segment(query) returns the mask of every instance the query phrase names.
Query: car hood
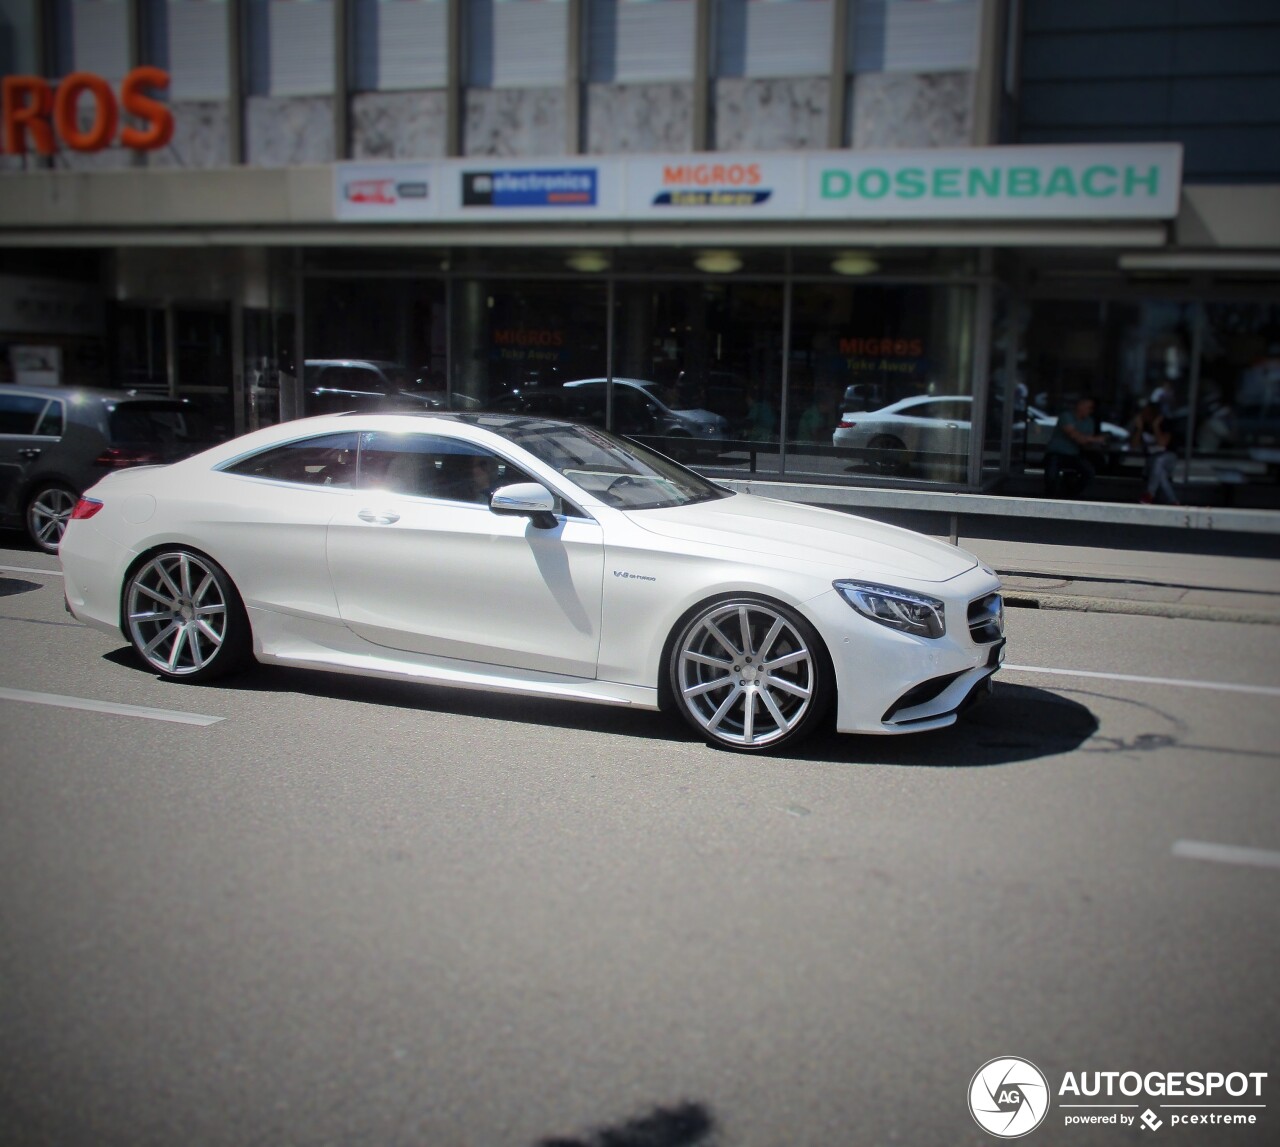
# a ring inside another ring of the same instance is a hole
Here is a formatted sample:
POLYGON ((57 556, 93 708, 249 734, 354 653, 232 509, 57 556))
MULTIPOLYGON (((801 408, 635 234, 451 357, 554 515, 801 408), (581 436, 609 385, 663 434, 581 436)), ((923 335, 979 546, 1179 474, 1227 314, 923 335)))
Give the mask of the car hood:
POLYGON ((688 420, 713 424, 718 424, 724 420, 722 416, 708 410, 700 408, 673 409, 672 413, 688 420))
POLYGON ((676 508, 629 511, 627 516, 636 525, 652 533, 675 540, 720 547, 784 561, 799 568, 826 565, 838 575, 880 581, 902 578, 925 582, 945 582, 977 566, 977 558, 963 550, 913 532, 846 513, 739 493, 728 498, 676 508))

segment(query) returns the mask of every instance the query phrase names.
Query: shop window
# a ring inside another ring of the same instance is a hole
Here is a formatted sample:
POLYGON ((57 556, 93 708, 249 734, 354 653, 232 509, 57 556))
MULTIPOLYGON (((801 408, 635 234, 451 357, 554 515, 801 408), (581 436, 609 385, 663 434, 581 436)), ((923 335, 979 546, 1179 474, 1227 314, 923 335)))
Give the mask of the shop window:
POLYGON ((169 395, 169 385, 166 350, 165 317, 164 307, 122 303, 111 304, 108 327, 111 338, 110 384, 119 388, 159 395, 169 395))
POLYGON ((371 406, 411 392, 422 406, 447 406, 446 345, 447 312, 443 282, 430 280, 318 278, 307 281, 305 304, 305 363, 306 414, 371 406))
POLYGON ((829 476, 902 477, 957 483, 966 478, 972 416, 971 349, 974 288, 919 285, 798 284, 794 292, 789 377, 787 472, 829 476))
POLYGON ((1043 446, 1032 425, 1043 414, 1051 427, 1058 414, 1085 392, 1097 396, 1100 427, 1111 441, 1103 474, 1125 480, 1113 492, 1116 497, 1137 498, 1151 458, 1131 432, 1136 415, 1149 403, 1159 411, 1179 463, 1173 477, 1179 501, 1191 504, 1244 504, 1259 498, 1280 465, 1280 306, 1267 302, 1212 302, 1203 304, 1174 300, 1152 299, 1134 302, 1039 300, 1032 304, 1027 340, 1028 431, 1025 442, 1015 441, 1014 463, 1038 470, 1043 460, 1043 446))

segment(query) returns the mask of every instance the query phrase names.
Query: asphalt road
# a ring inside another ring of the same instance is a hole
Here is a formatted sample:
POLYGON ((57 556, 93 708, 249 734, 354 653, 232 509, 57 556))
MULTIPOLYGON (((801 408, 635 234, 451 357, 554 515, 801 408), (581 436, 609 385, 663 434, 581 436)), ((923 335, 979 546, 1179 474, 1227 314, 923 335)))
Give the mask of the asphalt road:
POLYGON ((1029 1058, 1050 1081, 1054 1105, 1027 1143, 1280 1143, 1280 659, 1274 626, 1011 610, 1009 662, 1051 672, 1003 671, 994 698, 952 730, 903 738, 821 737, 790 758, 749 759, 703 746, 676 719, 604 708, 509 699, 266 668, 214 687, 167 685, 140 668, 120 641, 66 617, 54 560, 17 547, 0 551, 0 944, 0 1144, 508 1146, 805 1147, 992 1144, 965 1102, 974 1072, 998 1055, 1029 1058), (1268 1072, 1260 1098, 1213 1097, 1259 1119, 1253 1127, 1174 1127, 1175 1099, 1114 1097, 1102 1114, 1154 1111, 1161 1127, 1066 1126, 1065 1072, 1268 1072), (29 692, 220 718, 203 725, 32 703, 29 692))

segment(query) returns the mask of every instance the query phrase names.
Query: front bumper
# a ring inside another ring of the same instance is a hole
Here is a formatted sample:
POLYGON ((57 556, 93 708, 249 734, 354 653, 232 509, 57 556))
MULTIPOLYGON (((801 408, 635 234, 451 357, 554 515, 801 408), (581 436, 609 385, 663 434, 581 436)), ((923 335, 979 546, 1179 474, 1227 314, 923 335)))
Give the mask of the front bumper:
POLYGON ((890 735, 941 728, 953 724, 960 712, 989 691, 990 679, 1003 661, 1005 642, 1002 634, 994 641, 975 641, 969 631, 969 604, 999 590, 998 580, 979 566, 940 585, 910 584, 903 587, 943 598, 948 629, 941 638, 929 639, 892 630, 858 614, 834 590, 807 604, 826 640, 835 673, 838 693, 836 723, 839 731, 890 735))

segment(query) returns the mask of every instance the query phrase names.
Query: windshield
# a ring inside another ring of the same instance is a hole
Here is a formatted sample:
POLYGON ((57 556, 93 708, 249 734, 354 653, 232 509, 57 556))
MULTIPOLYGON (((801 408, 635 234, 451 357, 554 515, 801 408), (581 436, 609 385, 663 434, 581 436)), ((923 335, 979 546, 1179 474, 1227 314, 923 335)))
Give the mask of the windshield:
POLYGON ((730 496, 731 492, 666 458, 595 427, 526 419, 490 427, 561 474, 564 478, 608 506, 625 510, 671 508, 730 496))

